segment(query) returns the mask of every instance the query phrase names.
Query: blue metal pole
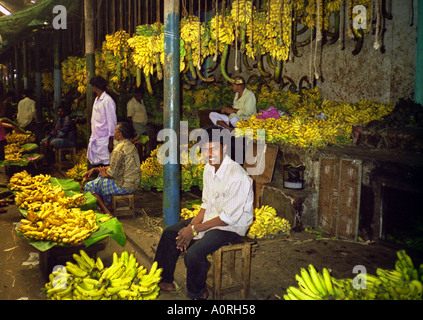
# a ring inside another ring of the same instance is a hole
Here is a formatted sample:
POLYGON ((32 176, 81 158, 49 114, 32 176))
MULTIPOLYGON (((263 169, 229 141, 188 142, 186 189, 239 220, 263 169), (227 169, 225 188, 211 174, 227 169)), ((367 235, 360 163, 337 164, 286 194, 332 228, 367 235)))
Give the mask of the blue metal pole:
POLYGON ((169 135, 169 139, 172 139, 171 144, 175 143, 176 147, 169 149, 169 152, 178 154, 169 154, 170 159, 178 159, 177 163, 170 163, 164 164, 163 171, 163 192, 164 198, 163 202, 164 220, 164 227, 172 225, 179 221, 180 205, 180 175, 179 152, 179 142, 180 138, 179 131, 179 123, 180 119, 179 115, 180 103, 180 79, 179 75, 180 61, 180 52, 179 48, 180 44, 179 27, 180 14, 179 13, 179 1, 169 0, 164 0, 164 57, 165 61, 164 66, 164 128, 175 134, 169 135), (176 140, 171 138, 176 136, 176 140))

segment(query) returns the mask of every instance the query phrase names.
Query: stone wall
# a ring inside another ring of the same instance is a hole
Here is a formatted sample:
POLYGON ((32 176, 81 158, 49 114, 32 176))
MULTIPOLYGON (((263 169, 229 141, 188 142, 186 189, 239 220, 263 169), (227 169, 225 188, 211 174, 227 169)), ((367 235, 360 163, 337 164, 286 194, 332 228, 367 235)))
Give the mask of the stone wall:
MULTIPOLYGON (((321 91, 323 97, 327 99, 342 100, 355 103, 363 99, 371 99, 380 103, 391 103, 396 104, 400 98, 414 98, 414 86, 416 59, 416 52, 417 32, 416 27, 417 1, 392 0, 392 20, 385 19, 385 30, 383 36, 383 50, 377 50, 373 48, 375 39, 374 32, 374 26, 368 23, 369 33, 365 34, 363 47, 360 53, 356 55, 352 54, 355 44, 354 40, 345 35, 344 50, 340 50, 340 40, 331 45, 325 45, 316 57, 316 62, 319 78, 316 83, 321 91), (414 2, 414 6, 411 10, 410 3, 414 2)), ((294 57, 289 61, 284 63, 283 74, 293 79, 297 85, 303 76, 310 77, 310 45, 299 48, 300 57, 294 57)), ((238 64, 239 72, 247 78, 253 74, 258 74, 257 69, 247 70, 238 58, 238 64)), ((230 74, 235 74, 234 66, 236 49, 232 48, 227 69, 230 74)), ((310 30, 300 35, 298 41, 302 41, 310 36, 310 30)), ((272 71, 266 64, 264 60, 265 70, 272 71)), ((314 72, 314 54, 312 59, 314 72)))

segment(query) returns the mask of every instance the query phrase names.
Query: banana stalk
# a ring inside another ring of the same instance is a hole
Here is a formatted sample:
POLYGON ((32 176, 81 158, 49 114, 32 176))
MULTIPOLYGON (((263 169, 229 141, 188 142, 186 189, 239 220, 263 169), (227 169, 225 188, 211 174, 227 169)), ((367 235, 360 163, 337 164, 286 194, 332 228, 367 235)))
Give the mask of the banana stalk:
POLYGON ((163 78, 163 73, 162 66, 160 60, 160 54, 158 53, 156 53, 156 57, 157 71, 157 76, 158 80, 162 80, 163 78))
POLYGON ((281 60, 277 60, 277 63, 275 69, 274 77, 274 81, 279 84, 281 81, 281 77, 283 66, 283 61, 281 60))
POLYGON ((182 73, 182 76, 184 81, 191 86, 193 86, 197 83, 194 81, 189 79, 189 78, 186 73, 182 73))
POLYGON ((214 77, 213 76, 209 77, 206 77, 202 75, 201 71, 197 68, 196 67, 196 72, 201 81, 206 82, 211 82, 215 81, 214 77))
POLYGON ((226 67, 227 60, 229 52, 229 45, 227 44, 225 44, 224 50, 222 54, 221 63, 221 71, 222 75, 225 79, 231 83, 232 83, 236 82, 227 74, 226 67))
POLYGON ((300 34, 298 30, 297 29, 297 24, 298 24, 296 20, 296 11, 294 14, 294 18, 292 24, 292 40, 291 49, 295 57, 301 57, 302 55, 298 53, 297 46, 297 35, 299 35, 300 34))
POLYGON ((142 86, 141 85, 142 69, 141 68, 137 68, 136 71, 136 86, 138 87, 142 86))
POLYGON ((151 94, 153 94, 153 89, 152 87, 150 74, 144 74, 146 82, 148 92, 151 94))
POLYGON ((14 126, 19 133, 25 134, 29 134, 32 132, 26 131, 20 127, 19 126, 17 123, 7 118, 1 118, 0 121, 3 123, 7 123, 14 126))
POLYGON ((364 39, 364 33, 362 29, 359 29, 358 32, 361 36, 356 36, 354 39, 356 43, 355 42, 355 47, 353 51, 352 52, 353 55, 357 55, 361 50, 363 45, 364 39))
POLYGON ((340 23, 340 13, 341 12, 338 11, 334 12, 334 17, 335 21, 334 32, 332 33, 328 31, 325 31, 325 33, 331 37, 331 38, 328 43, 329 45, 333 44, 339 39, 340 23))
POLYGON ((254 69, 249 65, 248 60, 248 56, 245 54, 243 54, 242 57, 243 57, 243 61, 244 65, 247 69, 248 70, 250 71, 254 69))
POLYGON ((276 69, 276 65, 273 62, 269 52, 267 54, 266 52, 266 57, 268 66, 273 69, 276 69))
POLYGON ((257 68, 262 76, 266 78, 270 77, 272 75, 265 70, 264 70, 263 66, 262 55, 259 53, 258 52, 257 59, 257 68))
POLYGON ((192 79, 197 79, 197 75, 193 61, 192 54, 192 50, 191 46, 188 46, 188 51, 187 49, 188 57, 188 63, 191 74, 191 76, 194 78, 192 79))

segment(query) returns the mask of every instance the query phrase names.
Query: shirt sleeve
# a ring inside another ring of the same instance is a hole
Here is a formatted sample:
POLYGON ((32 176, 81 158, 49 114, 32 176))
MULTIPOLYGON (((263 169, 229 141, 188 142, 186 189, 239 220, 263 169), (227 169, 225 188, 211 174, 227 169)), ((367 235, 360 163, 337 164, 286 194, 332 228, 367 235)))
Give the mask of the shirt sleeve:
POLYGON ((105 99, 104 104, 105 115, 107 122, 108 133, 109 137, 113 137, 114 135, 114 131, 117 125, 116 107, 115 103, 111 97, 107 97, 109 98, 105 99))
POLYGON ((236 224, 244 214, 246 200, 248 196, 251 189, 252 179, 237 179, 226 186, 225 191, 225 195, 222 201, 222 211, 219 215, 220 219, 224 222, 230 225, 236 224))
POLYGON ((208 170, 208 166, 206 166, 203 173, 203 184, 202 197, 202 201, 201 208, 203 209, 207 209, 208 196, 209 186, 207 180, 208 182, 208 176, 209 172, 208 170))
POLYGON ((114 149, 116 150, 112 151, 110 158, 110 163, 109 167, 106 171, 106 172, 110 177, 114 178, 115 173, 118 166, 119 159, 121 158, 120 156, 121 150, 119 149, 120 150, 114 149))

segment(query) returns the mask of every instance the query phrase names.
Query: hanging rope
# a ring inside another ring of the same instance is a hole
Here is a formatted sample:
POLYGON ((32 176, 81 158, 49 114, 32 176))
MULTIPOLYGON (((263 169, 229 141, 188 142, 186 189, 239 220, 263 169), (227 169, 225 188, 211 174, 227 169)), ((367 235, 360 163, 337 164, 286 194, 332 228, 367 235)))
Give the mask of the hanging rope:
POLYGON ((186 1, 188 0, 183 0, 182 3, 182 8, 183 8, 182 12, 182 16, 185 17, 188 15, 187 7, 186 6, 186 1))
POLYGON ((235 35, 235 65, 234 70, 237 71, 238 71, 238 43, 237 39, 239 24, 239 0, 236 0, 237 5, 236 12, 236 18, 235 35))
POLYGON ((375 41, 373 46, 375 50, 376 50, 380 49, 381 45, 381 41, 380 37, 381 31, 381 25, 382 5, 381 0, 373 0, 375 1, 376 15, 376 24, 375 41))
POLYGON ((319 74, 317 70, 317 66, 316 63, 318 44, 321 42, 322 38, 321 30, 320 15, 320 1, 322 0, 317 0, 316 4, 317 8, 316 10, 317 12, 316 32, 315 48, 314 55, 314 75, 315 79, 319 79, 319 74))
POLYGON ((201 0, 198 0, 198 4, 199 22, 199 34, 198 38, 199 44, 199 51, 198 56, 197 69, 200 70, 201 70, 201 36, 201 0))
POLYGON ((219 45, 218 47, 219 31, 219 27, 218 10, 218 1, 216 0, 214 0, 215 7, 215 11, 216 27, 216 43, 215 54, 213 58, 213 61, 216 62, 218 57, 218 51, 219 45))
POLYGON ((340 23, 339 32, 340 36, 339 49, 343 49, 344 47, 344 41, 345 23, 345 1, 343 0, 341 1, 340 10, 340 23))

